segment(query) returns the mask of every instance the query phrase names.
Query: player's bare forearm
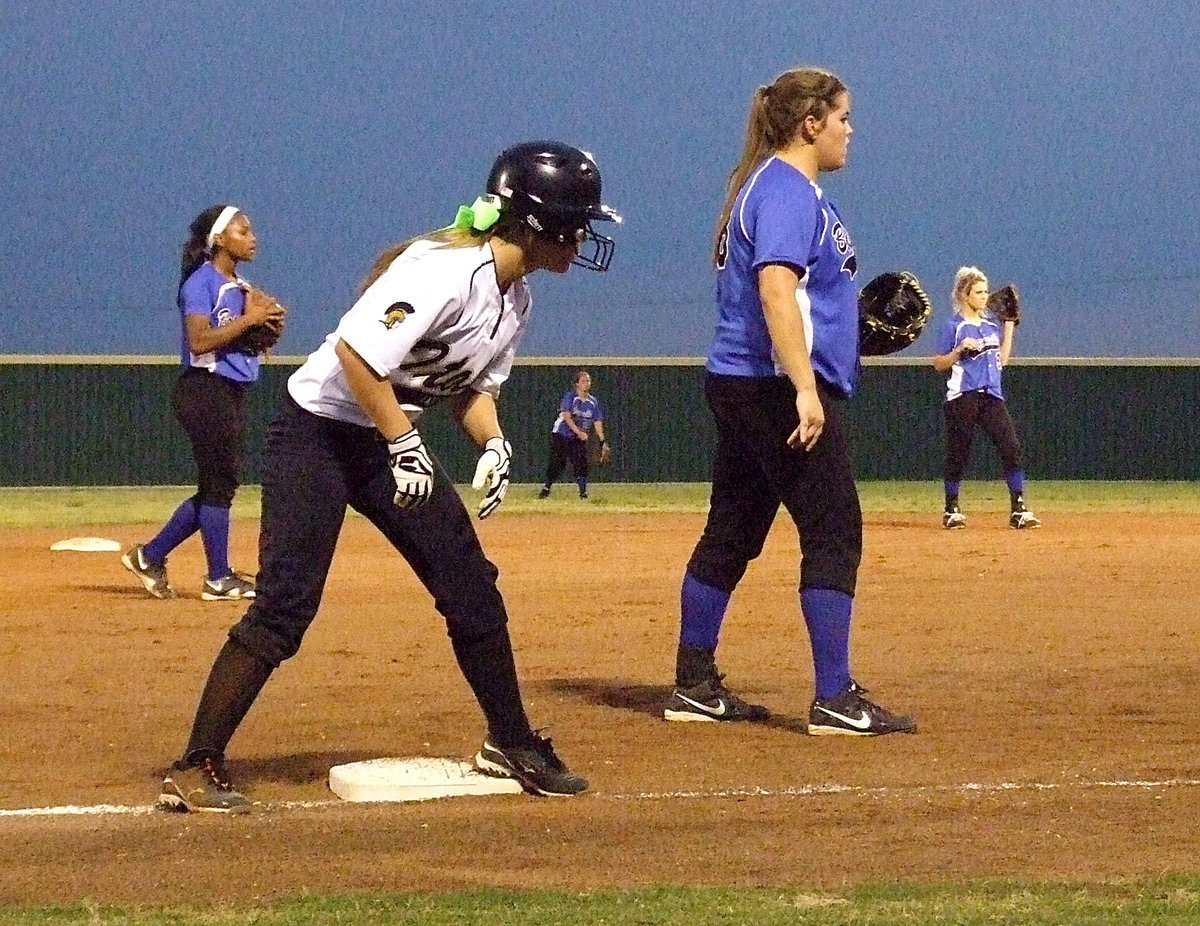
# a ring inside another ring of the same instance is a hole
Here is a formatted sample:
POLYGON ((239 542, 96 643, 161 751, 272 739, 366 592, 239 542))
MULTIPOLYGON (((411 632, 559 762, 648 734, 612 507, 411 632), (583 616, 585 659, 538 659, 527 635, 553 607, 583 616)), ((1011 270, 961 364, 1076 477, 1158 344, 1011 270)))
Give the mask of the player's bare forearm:
POLYGON ((1000 356, 999 360, 1001 367, 1006 367, 1012 352, 1016 324, 1012 321, 1005 321, 1000 350, 1000 356))
POLYGON ((348 386, 355 399, 383 436, 390 442, 413 429, 413 425, 397 400, 389 379, 380 376, 344 341, 338 340, 335 351, 345 373, 348 386))
POLYGON ((608 442, 602 420, 597 420, 594 425, 598 439, 602 442, 608 442))
POLYGON ((815 376, 811 364, 801 311, 795 295, 800 279, 791 267, 773 263, 759 271, 759 293, 768 330, 775 353, 798 392, 816 393, 815 376))
POLYGON ((256 324, 246 316, 240 316, 219 327, 212 327, 206 315, 186 315, 185 320, 185 328, 189 351, 194 354, 205 354, 228 346, 256 324))
POLYGON ((451 406, 455 418, 466 435, 479 447, 483 447, 489 439, 504 436, 499 423, 497 406, 494 397, 490 394, 471 391, 455 398, 451 406))
POLYGON ((952 368, 961 358, 962 354, 962 347, 958 346, 948 353, 943 355, 935 355, 933 359, 934 369, 940 372, 945 372, 952 368))

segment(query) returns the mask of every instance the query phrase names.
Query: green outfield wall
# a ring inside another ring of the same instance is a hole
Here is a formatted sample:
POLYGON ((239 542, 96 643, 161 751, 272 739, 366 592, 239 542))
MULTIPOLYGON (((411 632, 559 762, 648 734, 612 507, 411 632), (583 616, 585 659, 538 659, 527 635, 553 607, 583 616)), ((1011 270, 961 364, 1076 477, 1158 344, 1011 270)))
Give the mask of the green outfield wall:
MULTIPOLYGON (((187 484, 194 478, 188 445, 169 409, 169 395, 179 367, 168 358, 0 357, 0 486, 187 484)), ((1005 373, 1005 387, 1024 447, 1029 478, 1065 480, 1200 479, 1200 428, 1195 411, 1200 405, 1200 360, 1029 360, 1015 362, 1005 373)), ((501 418, 514 449, 513 481, 539 482, 545 465, 549 430, 574 370, 583 365, 591 372, 616 452, 615 464, 595 477, 601 480, 631 482, 706 481, 713 432, 701 393, 703 369, 699 361, 601 358, 545 358, 520 361, 502 395, 501 418)), ((867 362, 856 397, 847 405, 856 470, 863 479, 940 479, 943 442, 941 401, 945 382, 926 358, 867 362)), ((245 483, 259 482, 262 441, 269 416, 299 358, 275 358, 249 396, 250 451, 245 483)), ((476 455, 441 408, 428 412, 421 427, 427 442, 457 481, 470 481, 476 455)), ((988 478, 999 475, 998 457, 982 435, 978 437, 968 478, 988 478)))

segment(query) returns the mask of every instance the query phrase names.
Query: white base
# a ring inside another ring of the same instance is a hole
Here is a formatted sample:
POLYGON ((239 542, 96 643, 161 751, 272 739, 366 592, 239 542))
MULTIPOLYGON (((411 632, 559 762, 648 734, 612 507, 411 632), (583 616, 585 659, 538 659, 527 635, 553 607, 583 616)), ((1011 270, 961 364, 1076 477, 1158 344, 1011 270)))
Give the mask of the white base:
POLYGON ((468 762, 446 758, 417 757, 413 758, 381 758, 331 767, 329 775, 329 788, 341 799, 353 802, 395 802, 427 800, 437 798, 480 794, 519 793, 523 790, 516 780, 482 775, 468 762))
POLYGON ((54 542, 49 549, 55 551, 104 552, 120 552, 121 544, 114 540, 97 537, 75 537, 54 542))

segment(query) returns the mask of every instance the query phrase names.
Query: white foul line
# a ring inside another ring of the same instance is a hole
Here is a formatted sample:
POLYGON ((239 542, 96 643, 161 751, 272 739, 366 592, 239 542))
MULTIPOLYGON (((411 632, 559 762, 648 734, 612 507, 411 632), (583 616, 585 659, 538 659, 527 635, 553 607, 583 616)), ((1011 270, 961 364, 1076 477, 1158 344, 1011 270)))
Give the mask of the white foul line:
MULTIPOLYGON (((688 799, 746 798, 750 797, 783 798, 851 794, 882 797, 934 793, 968 794, 1101 788, 1124 788, 1145 790, 1200 786, 1200 780, 1175 778, 1160 780, 1109 780, 1054 783, 1036 782, 1015 782, 898 786, 811 785, 779 789, 755 788, 694 791, 651 792, 596 794, 593 799, 617 801, 688 799)), ((73 805, 17 809, 0 809, 0 818, 24 817, 105 815, 139 815, 159 813, 152 805, 119 805, 101 804, 88 806, 73 805)), ((325 801, 296 801, 254 805, 259 811, 272 811, 322 808, 349 803, 341 800, 325 801)))

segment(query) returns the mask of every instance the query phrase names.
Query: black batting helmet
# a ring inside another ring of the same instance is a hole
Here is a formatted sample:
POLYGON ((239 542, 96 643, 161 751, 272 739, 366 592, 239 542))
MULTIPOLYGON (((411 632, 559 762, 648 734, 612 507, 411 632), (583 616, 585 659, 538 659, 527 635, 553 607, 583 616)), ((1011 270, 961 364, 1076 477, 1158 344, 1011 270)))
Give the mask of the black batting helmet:
POLYGON ((597 234, 590 223, 597 220, 620 222, 621 218, 612 208, 602 203, 600 172, 592 156, 574 146, 552 141, 536 141, 515 145, 502 152, 495 162, 488 179, 487 191, 502 199, 502 212, 527 225, 537 233, 559 243, 592 244, 591 252, 577 255, 573 263, 595 270, 607 270, 615 247, 612 239, 597 234))

